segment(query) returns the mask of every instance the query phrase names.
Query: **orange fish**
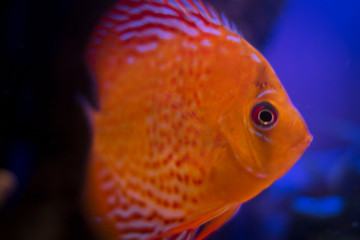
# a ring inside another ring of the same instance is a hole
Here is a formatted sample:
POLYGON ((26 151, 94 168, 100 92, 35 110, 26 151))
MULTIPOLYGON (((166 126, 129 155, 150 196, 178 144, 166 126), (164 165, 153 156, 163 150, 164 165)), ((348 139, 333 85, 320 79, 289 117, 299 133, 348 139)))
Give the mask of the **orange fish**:
POLYGON ((312 139, 301 116, 291 103, 277 76, 263 56, 241 37, 225 17, 220 17, 212 7, 196 0, 128 0, 117 2, 101 20, 94 33, 87 51, 87 61, 96 81, 100 110, 92 112, 93 124, 93 140, 86 184, 85 201, 87 215, 100 239, 203 239, 231 218, 242 203, 252 198, 286 173, 303 153, 312 139), (201 231, 196 230, 205 224, 201 231))

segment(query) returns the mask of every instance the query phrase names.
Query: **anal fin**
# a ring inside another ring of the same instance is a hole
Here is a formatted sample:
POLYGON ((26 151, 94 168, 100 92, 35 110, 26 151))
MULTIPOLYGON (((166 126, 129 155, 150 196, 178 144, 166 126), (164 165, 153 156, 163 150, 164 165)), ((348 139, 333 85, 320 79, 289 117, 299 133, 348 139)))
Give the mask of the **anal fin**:
POLYGON ((213 232, 219 228, 224 224, 236 213, 239 208, 241 204, 234 204, 225 212, 212 220, 206 224, 196 237, 195 240, 203 240, 213 232))
POLYGON ((196 234, 197 230, 198 229, 188 229, 188 230, 178 233, 168 236, 161 238, 161 240, 193 240, 196 234))

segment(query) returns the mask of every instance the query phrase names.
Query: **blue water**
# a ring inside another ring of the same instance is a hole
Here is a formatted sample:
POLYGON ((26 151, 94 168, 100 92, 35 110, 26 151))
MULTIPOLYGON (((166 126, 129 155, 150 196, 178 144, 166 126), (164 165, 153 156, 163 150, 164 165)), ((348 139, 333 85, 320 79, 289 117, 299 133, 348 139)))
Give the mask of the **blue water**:
POLYGON ((285 5, 274 26, 267 45, 261 50, 275 70, 293 102, 305 119, 314 138, 310 147, 296 165, 282 178, 254 199, 245 204, 234 219, 213 235, 211 239, 254 239, 360 239, 360 93, 360 0, 288 0, 285 5))
POLYGON ((305 118, 312 133, 315 137, 311 149, 321 149, 336 148, 340 146, 347 146, 360 143, 360 112, 356 106, 360 101, 360 81, 358 81, 360 74, 360 19, 358 14, 360 9, 360 2, 355 0, 336 1, 316 0, 292 0, 287 3, 274 28, 270 42, 265 48, 264 53, 274 68, 293 101, 305 118))
POLYGON ((302 214, 308 215, 312 217, 331 217, 340 215, 344 210, 344 198, 340 196, 330 196, 321 198, 317 198, 305 196, 299 196, 294 200, 293 205, 294 210, 302 214))

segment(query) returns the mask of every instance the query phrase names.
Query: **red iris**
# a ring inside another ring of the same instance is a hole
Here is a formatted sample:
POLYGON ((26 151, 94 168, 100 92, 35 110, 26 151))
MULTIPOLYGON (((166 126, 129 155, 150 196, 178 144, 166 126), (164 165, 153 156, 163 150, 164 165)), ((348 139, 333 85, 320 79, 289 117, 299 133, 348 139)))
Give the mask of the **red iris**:
POLYGON ((251 113, 251 117, 253 122, 258 128, 263 129, 268 129, 275 125, 278 119, 278 114, 276 109, 273 105, 268 102, 263 102, 257 103, 252 109, 251 113))

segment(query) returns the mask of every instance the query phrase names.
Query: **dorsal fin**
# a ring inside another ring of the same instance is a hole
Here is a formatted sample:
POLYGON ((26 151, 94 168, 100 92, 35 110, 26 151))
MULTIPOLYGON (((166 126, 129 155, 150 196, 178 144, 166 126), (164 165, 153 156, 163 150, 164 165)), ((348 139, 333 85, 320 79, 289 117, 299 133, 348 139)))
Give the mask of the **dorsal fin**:
POLYGON ((234 23, 227 18, 225 14, 221 13, 221 17, 220 19, 219 14, 212 6, 212 5, 207 2, 204 2, 200 0, 169 0, 166 2, 178 2, 183 3, 182 9, 198 14, 199 14, 210 23, 223 26, 231 32, 235 33, 239 35, 239 33, 234 23))
MULTIPOLYGON (((168 29, 175 28, 191 36, 196 36, 200 32, 207 34, 213 34, 218 35, 220 34, 216 27, 217 26, 224 26, 228 31, 239 35, 236 27, 234 23, 229 21, 227 17, 223 14, 219 15, 210 4, 206 3, 205 4, 200 0, 128 0, 126 1, 118 1, 115 5, 104 17, 97 31, 101 35, 106 35, 111 29, 115 32, 120 34, 127 31, 142 29, 146 26, 155 26, 159 29, 168 29)), ((170 34, 159 35, 170 39, 170 34)), ((100 42, 101 36, 98 39, 94 38, 95 41, 100 42)))
POLYGON ((227 17, 223 14, 219 15, 210 4, 204 3, 200 0, 119 0, 103 17, 93 36, 88 49, 89 59, 96 55, 103 42, 110 47, 119 44, 124 46, 124 42, 133 43, 135 39, 139 40, 137 46, 132 45, 130 48, 141 53, 153 50, 157 48, 156 39, 169 40, 173 38, 178 34, 186 35, 191 38, 195 38, 199 36, 222 36, 224 33, 227 40, 240 42, 241 37, 234 23, 229 21, 227 17))

